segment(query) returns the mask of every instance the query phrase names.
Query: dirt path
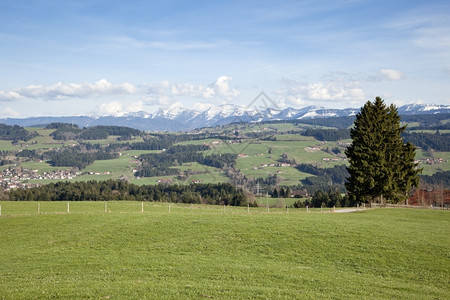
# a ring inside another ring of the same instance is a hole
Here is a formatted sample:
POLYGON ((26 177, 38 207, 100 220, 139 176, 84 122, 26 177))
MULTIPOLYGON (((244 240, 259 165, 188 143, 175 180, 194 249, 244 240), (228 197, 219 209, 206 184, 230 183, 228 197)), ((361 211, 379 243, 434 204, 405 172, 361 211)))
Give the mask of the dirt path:
POLYGON ((342 209, 337 209, 336 208, 335 213, 347 213, 354 212, 362 210, 363 210, 365 209, 353 208, 346 208, 342 209))

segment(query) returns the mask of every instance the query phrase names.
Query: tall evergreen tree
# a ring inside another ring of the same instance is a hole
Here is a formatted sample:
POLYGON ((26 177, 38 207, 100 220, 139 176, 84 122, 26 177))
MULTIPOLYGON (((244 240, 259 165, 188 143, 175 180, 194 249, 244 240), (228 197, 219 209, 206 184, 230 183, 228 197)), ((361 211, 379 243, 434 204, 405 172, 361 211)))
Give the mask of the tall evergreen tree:
POLYGON ((355 200, 364 202, 375 201, 382 202, 386 201, 397 202, 406 199, 411 188, 418 185, 419 181, 418 175, 421 171, 414 162, 415 148, 411 143, 404 143, 400 134, 406 129, 406 125, 400 127, 400 118, 397 109, 394 105, 386 106, 381 98, 377 97, 373 103, 368 101, 357 115, 351 133, 352 143, 345 152, 351 165, 347 168, 350 174, 345 185, 350 196, 355 200))

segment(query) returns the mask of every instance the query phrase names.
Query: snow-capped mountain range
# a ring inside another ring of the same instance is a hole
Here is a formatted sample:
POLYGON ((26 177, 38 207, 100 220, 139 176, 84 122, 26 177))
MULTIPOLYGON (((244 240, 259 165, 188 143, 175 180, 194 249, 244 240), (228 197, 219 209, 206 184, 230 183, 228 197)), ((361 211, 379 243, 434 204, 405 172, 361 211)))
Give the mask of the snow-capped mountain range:
MULTIPOLYGON (((153 131, 187 131, 192 129, 233 123, 256 122, 279 120, 294 120, 331 117, 352 116, 357 114, 360 109, 353 108, 339 109, 330 109, 322 107, 312 106, 297 109, 289 107, 284 109, 280 109, 268 108, 264 109, 248 108, 235 105, 227 104, 224 105, 212 107, 202 112, 177 106, 171 109, 167 108, 161 108, 155 113, 139 112, 118 116, 80 116, 58 117, 37 117, 21 119, 17 118, 0 119, 0 123, 11 125, 29 126, 47 124, 54 122, 72 123, 82 127, 101 125, 109 125, 126 126, 142 130, 153 131)), ((398 108, 399 115, 431 114, 442 113, 450 113, 450 105, 409 104, 398 108)))

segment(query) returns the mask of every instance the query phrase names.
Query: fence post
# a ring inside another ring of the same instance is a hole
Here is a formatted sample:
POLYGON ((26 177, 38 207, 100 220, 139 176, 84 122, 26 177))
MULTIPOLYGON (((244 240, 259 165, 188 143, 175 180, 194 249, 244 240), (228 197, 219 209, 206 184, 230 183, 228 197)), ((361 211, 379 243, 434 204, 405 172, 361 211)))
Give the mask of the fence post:
POLYGON ((107 213, 107 203, 105 200, 104 205, 104 212, 107 213))
POLYGON ((306 207, 306 212, 309 212, 308 208, 308 204, 306 207))
POLYGON ((2 214, 1 206, 0 204, 0 218, 2 214))
POLYGON ((142 200, 141 205, 141 211, 143 214, 144 210, 144 203, 142 200))
POLYGON ((38 202, 37 210, 37 214, 40 214, 40 203, 38 202))
POLYGON ((171 210, 171 205, 169 204, 168 211, 170 214, 171 210))
POLYGON ((68 201, 67 204, 67 213, 70 213, 70 206, 68 201))

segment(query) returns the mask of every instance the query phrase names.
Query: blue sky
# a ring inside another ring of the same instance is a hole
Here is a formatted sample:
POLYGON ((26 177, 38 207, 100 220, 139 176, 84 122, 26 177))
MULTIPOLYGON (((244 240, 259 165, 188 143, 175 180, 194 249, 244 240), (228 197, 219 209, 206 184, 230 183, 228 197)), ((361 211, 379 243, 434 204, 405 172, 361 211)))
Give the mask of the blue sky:
POLYGON ((398 106, 411 103, 450 104, 450 1, 367 1, 363 0, 333 1, 114 1, 50 1, 0 0, 0 117, 16 117, 103 114, 118 114, 137 111, 155 112, 159 107, 182 107, 203 110, 211 106, 229 103, 247 106, 262 90, 280 107, 302 107, 313 105, 335 108, 358 107, 378 96, 398 106))

